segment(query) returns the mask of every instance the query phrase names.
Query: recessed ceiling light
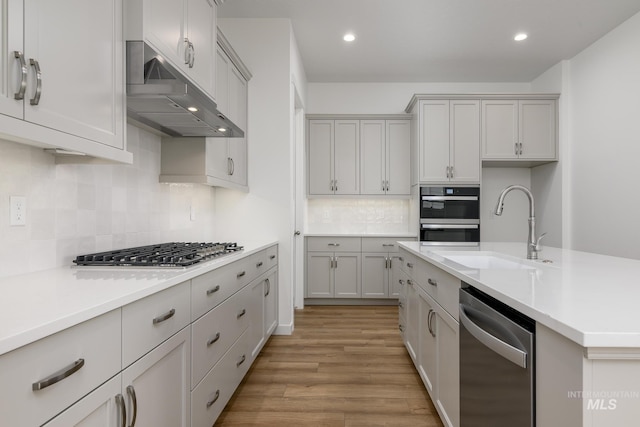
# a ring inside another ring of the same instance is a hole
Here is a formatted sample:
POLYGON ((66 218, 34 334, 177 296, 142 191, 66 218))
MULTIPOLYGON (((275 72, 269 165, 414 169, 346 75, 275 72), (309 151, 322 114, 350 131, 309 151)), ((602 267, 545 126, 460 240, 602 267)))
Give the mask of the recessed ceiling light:
POLYGON ((193 112, 197 112, 198 110, 198 108, 194 107, 188 107, 188 109, 187 107, 188 111, 193 112))
POLYGON ((344 41, 351 42, 355 40, 355 35, 352 33, 348 33, 344 35, 343 38, 344 41))
POLYGON ((527 39, 528 35, 525 33, 519 33, 515 35, 514 40, 517 41, 522 41, 526 39, 527 39))
POLYGON ((228 130, 227 129, 223 127, 219 127, 217 130, 222 133, 224 133, 228 130))

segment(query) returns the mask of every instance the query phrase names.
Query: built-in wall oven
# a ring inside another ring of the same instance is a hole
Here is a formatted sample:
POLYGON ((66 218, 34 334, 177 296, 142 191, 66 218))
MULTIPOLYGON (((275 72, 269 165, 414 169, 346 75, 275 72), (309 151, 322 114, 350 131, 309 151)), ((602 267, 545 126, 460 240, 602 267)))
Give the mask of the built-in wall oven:
POLYGON ((480 190, 478 186, 467 187, 423 186, 420 190, 420 240, 422 245, 447 246, 477 246, 480 241, 480 190))

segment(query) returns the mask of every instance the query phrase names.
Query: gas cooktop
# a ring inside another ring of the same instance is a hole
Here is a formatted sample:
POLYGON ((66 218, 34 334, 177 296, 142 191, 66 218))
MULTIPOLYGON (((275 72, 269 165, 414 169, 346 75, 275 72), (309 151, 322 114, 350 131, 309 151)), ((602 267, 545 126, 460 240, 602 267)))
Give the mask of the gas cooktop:
POLYGON ((172 242, 122 249, 111 251, 77 256, 73 261, 77 266, 120 267, 129 267, 184 268, 205 261, 243 250, 244 248, 236 243, 206 243, 172 242))

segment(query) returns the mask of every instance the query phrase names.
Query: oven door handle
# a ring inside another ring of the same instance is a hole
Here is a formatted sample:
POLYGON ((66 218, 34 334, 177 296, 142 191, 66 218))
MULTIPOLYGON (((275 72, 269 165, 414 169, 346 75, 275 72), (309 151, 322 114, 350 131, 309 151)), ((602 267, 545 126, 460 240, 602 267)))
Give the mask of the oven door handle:
POLYGON ((421 224, 421 228, 424 229, 478 229, 479 225, 475 224, 471 225, 453 224, 421 224))
POLYGON ((423 196, 420 198, 424 201, 477 201, 479 200, 478 196, 423 196))
POLYGON ((502 330, 508 333, 504 327, 498 322, 487 316, 482 315, 482 313, 464 304, 459 304, 460 311, 459 316, 460 322, 469 333, 481 343, 499 355, 520 367, 526 369, 527 365, 527 352, 521 350, 499 339, 486 331, 470 319, 467 313, 472 313, 476 316, 481 317, 494 328, 497 330, 502 330))

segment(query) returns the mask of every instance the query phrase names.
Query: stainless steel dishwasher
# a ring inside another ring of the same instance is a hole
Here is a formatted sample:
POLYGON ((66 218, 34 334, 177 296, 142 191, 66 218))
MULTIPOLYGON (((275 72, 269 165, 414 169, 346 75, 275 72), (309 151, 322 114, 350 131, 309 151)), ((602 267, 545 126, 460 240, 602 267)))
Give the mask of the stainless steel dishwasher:
POLYGON ((490 296, 464 283, 460 293, 460 427, 526 427, 535 426, 535 322, 519 312, 490 296))

